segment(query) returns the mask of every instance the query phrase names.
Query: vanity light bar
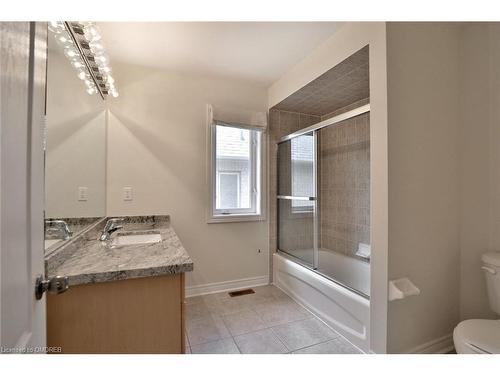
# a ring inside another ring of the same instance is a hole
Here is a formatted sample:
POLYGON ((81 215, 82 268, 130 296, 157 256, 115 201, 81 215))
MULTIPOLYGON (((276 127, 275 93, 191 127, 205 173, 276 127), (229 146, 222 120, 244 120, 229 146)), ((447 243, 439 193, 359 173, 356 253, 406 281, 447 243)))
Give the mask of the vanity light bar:
POLYGON ((54 33, 56 40, 64 49, 64 53, 78 73, 78 77, 83 80, 87 88, 87 92, 91 95, 95 93, 99 93, 103 99, 108 95, 115 97, 119 95, 114 82, 109 64, 109 59, 102 44, 99 30, 95 24, 91 22, 72 22, 54 21, 49 23, 48 29, 54 33))

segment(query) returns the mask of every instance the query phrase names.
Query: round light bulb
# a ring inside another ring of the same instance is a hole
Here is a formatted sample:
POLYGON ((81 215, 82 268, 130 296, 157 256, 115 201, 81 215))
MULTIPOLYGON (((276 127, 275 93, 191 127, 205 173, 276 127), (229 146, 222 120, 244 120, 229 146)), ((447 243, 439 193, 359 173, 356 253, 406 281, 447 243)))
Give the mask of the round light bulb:
POLYGON ((96 42, 92 42, 88 44, 91 50, 94 54, 98 54, 103 52, 104 50, 104 46, 100 43, 96 42))
POLYGON ((77 61, 72 61, 72 66, 73 64, 74 68, 79 69, 84 67, 83 63, 81 61, 75 60, 77 61))
POLYGON ((79 55, 78 51, 73 46, 69 46, 64 49, 64 53, 70 60, 74 58, 79 55))
POLYGON ((85 80, 87 78, 87 74, 84 70, 80 70, 78 74, 78 78, 82 80, 85 80))
POLYGON ((73 41, 71 39, 67 34, 68 33, 62 33, 60 34, 56 34, 55 37, 57 42, 63 46, 66 46, 73 45, 73 41))
POLYGON ((92 24, 88 24, 84 29, 84 35, 88 42, 96 42, 100 40, 101 36, 99 30, 96 25, 92 24))
POLYGON ((101 63, 102 64, 107 64, 108 60, 107 56, 104 54, 98 54, 94 56, 96 61, 101 63))
POLYGON ((114 97, 115 98, 119 96, 118 92, 115 90, 111 90, 111 94, 113 98, 114 97))

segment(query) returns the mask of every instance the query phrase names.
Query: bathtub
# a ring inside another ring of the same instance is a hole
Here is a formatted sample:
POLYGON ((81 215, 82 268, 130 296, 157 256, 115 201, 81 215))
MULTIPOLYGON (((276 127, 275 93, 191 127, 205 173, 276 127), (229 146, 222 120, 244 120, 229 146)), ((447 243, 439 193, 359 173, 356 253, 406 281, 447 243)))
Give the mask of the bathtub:
MULTIPOLYGON (((281 289, 312 312, 331 327, 364 352, 369 352, 370 347, 369 343, 370 303, 369 298, 353 291, 341 285, 298 263, 291 257, 282 252, 278 252, 273 255, 273 284, 281 289)), ((321 266, 319 271, 334 275, 341 282, 351 286, 365 294, 369 295, 370 269, 368 263, 334 252, 322 249, 318 251, 321 266)))

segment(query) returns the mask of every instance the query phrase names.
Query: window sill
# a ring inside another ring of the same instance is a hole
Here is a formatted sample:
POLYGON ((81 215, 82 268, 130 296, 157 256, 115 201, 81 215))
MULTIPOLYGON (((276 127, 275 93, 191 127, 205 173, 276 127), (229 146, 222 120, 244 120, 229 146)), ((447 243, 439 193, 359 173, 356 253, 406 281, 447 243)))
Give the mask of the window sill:
POLYGON ((265 216, 261 214, 232 214, 228 215, 220 215, 212 216, 207 219, 207 223, 210 224, 222 223, 239 222, 261 221, 265 221, 265 216))

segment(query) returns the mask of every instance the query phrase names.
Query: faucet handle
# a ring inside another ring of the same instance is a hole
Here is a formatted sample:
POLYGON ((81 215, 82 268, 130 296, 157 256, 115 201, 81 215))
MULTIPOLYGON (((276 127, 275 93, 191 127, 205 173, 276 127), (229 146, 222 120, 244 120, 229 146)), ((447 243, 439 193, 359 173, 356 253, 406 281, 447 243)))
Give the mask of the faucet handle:
POLYGON ((123 227, 122 225, 117 225, 119 226, 115 226, 111 228, 107 231, 108 235, 109 235, 120 229, 124 228, 123 227))
POLYGON ((100 237, 100 241, 105 241, 109 239, 111 234, 120 229, 123 228, 123 225, 118 225, 118 223, 124 222, 124 218, 110 218, 112 219, 108 219, 102 231, 102 233, 100 237))
POLYGON ((105 227, 106 230, 114 227, 118 225, 116 224, 123 222, 124 220, 124 218, 111 218, 107 220, 105 227))

